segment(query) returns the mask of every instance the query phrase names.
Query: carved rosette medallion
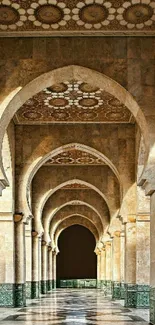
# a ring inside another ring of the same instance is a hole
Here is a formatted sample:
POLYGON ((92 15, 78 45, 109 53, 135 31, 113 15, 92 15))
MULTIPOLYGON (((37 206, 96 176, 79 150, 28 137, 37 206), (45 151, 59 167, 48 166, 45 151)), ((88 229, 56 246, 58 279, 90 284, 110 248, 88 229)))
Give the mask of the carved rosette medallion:
POLYGON ((11 30, 15 30, 19 27, 23 26, 23 25, 26 20, 27 19, 25 14, 26 12, 23 8, 22 9, 18 3, 13 3, 9 0, 2 0, 0 6, 0 30, 4 30, 4 31, 9 29, 11 30))
POLYGON ((150 0, 147 1, 143 0, 140 4, 139 2, 141 1, 137 1, 131 0, 131 2, 124 2, 124 4, 119 8, 117 10, 118 16, 117 14, 116 18, 122 26, 125 26, 130 29, 136 28, 138 29, 142 29, 146 26, 151 26, 152 24, 155 20, 155 2, 150 0))
POLYGON ((55 29, 57 29, 66 25, 67 23, 71 18, 70 14, 71 10, 67 8, 65 3, 57 0, 56 1, 46 0, 45 1, 33 2, 31 3, 31 7, 27 10, 28 16, 28 20, 32 22, 36 27, 40 27, 46 30, 50 28, 55 29))
POLYGON ((73 14, 72 19, 75 20, 78 26, 82 26, 87 29, 93 29, 91 28, 99 29, 103 27, 104 26, 108 26, 113 19, 115 18, 114 13, 115 15, 116 10, 113 6, 112 8, 112 3, 104 0, 94 0, 89 1, 85 1, 77 3, 76 7, 72 11, 73 14))

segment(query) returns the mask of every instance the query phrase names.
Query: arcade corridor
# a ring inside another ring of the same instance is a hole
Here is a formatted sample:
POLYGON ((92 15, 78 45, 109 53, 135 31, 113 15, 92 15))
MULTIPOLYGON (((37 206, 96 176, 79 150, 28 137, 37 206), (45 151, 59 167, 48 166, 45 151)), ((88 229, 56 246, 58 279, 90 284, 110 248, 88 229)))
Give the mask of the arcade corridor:
POLYGON ((148 316, 148 310, 136 310, 125 308, 119 303, 104 297, 103 292, 104 291, 92 289, 77 289, 79 290, 71 289, 64 290, 62 289, 58 289, 40 299, 37 299, 30 303, 26 308, 16 309, 2 309, 2 312, 0 316, 0 325, 34 325, 38 324, 42 325, 65 324, 76 325, 80 324, 105 325, 110 325, 114 324, 121 325, 145 325, 150 324, 147 322, 148 316))

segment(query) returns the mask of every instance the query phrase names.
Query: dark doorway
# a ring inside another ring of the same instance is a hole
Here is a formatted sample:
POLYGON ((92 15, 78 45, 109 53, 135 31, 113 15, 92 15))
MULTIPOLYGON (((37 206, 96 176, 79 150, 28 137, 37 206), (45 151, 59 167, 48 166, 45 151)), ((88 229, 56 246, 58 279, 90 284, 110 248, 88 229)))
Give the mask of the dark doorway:
POLYGON ((64 230, 60 235, 58 245, 60 252, 57 256, 57 280, 66 279, 96 279, 97 275, 97 258, 94 252, 95 247, 96 243, 93 234, 86 228, 82 226, 78 225, 73 225, 64 230))

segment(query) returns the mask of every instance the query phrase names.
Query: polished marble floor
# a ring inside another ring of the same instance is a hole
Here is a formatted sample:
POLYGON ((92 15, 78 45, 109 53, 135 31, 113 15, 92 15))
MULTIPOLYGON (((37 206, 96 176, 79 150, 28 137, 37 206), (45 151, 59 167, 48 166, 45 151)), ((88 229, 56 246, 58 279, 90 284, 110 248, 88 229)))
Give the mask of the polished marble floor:
POLYGON ((18 309, 10 309, 0 308, 0 325, 54 325, 61 324, 76 325, 80 324, 105 325, 110 325, 114 324, 121 325, 148 325, 148 311, 144 310, 136 310, 125 308, 122 305, 119 301, 111 301, 110 298, 105 298, 102 291, 94 289, 59 289, 47 295, 42 296, 42 298, 29 301, 27 307, 18 309))

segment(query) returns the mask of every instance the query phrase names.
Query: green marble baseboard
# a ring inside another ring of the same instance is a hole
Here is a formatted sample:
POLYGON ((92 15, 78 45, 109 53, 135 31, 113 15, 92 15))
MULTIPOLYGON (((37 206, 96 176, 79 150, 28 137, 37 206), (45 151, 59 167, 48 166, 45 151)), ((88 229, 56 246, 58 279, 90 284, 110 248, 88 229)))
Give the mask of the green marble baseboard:
POLYGON ((147 285, 128 284, 127 284, 124 285, 125 289, 125 307, 138 308, 149 308, 150 302, 150 287, 147 285))
POLYGON ((150 306, 150 286, 148 285, 137 285, 137 291, 136 304, 136 308, 149 308, 150 306))
POLYGON ((42 294, 46 294, 48 291, 48 281, 46 280, 42 280, 41 283, 41 292, 42 294))
POLYGON ((116 281, 113 281, 112 284, 112 299, 121 299, 121 283, 116 281))
POLYGON ((96 288, 97 286, 97 280, 95 279, 74 279, 62 280, 62 279, 57 281, 57 287, 60 288, 96 288))
POLYGON ((40 282, 38 281, 32 281, 31 284, 31 299, 35 299, 40 297, 40 291, 41 293, 40 288, 41 290, 40 286, 40 282))
POLYGON ((0 284, 0 306, 3 307, 14 307, 14 290, 15 284, 10 284, 6 283, 8 284, 0 284))
POLYGON ((26 285, 25 283, 23 284, 15 284, 14 289, 15 287, 14 294, 14 306, 17 307, 22 307, 26 306, 26 285))

